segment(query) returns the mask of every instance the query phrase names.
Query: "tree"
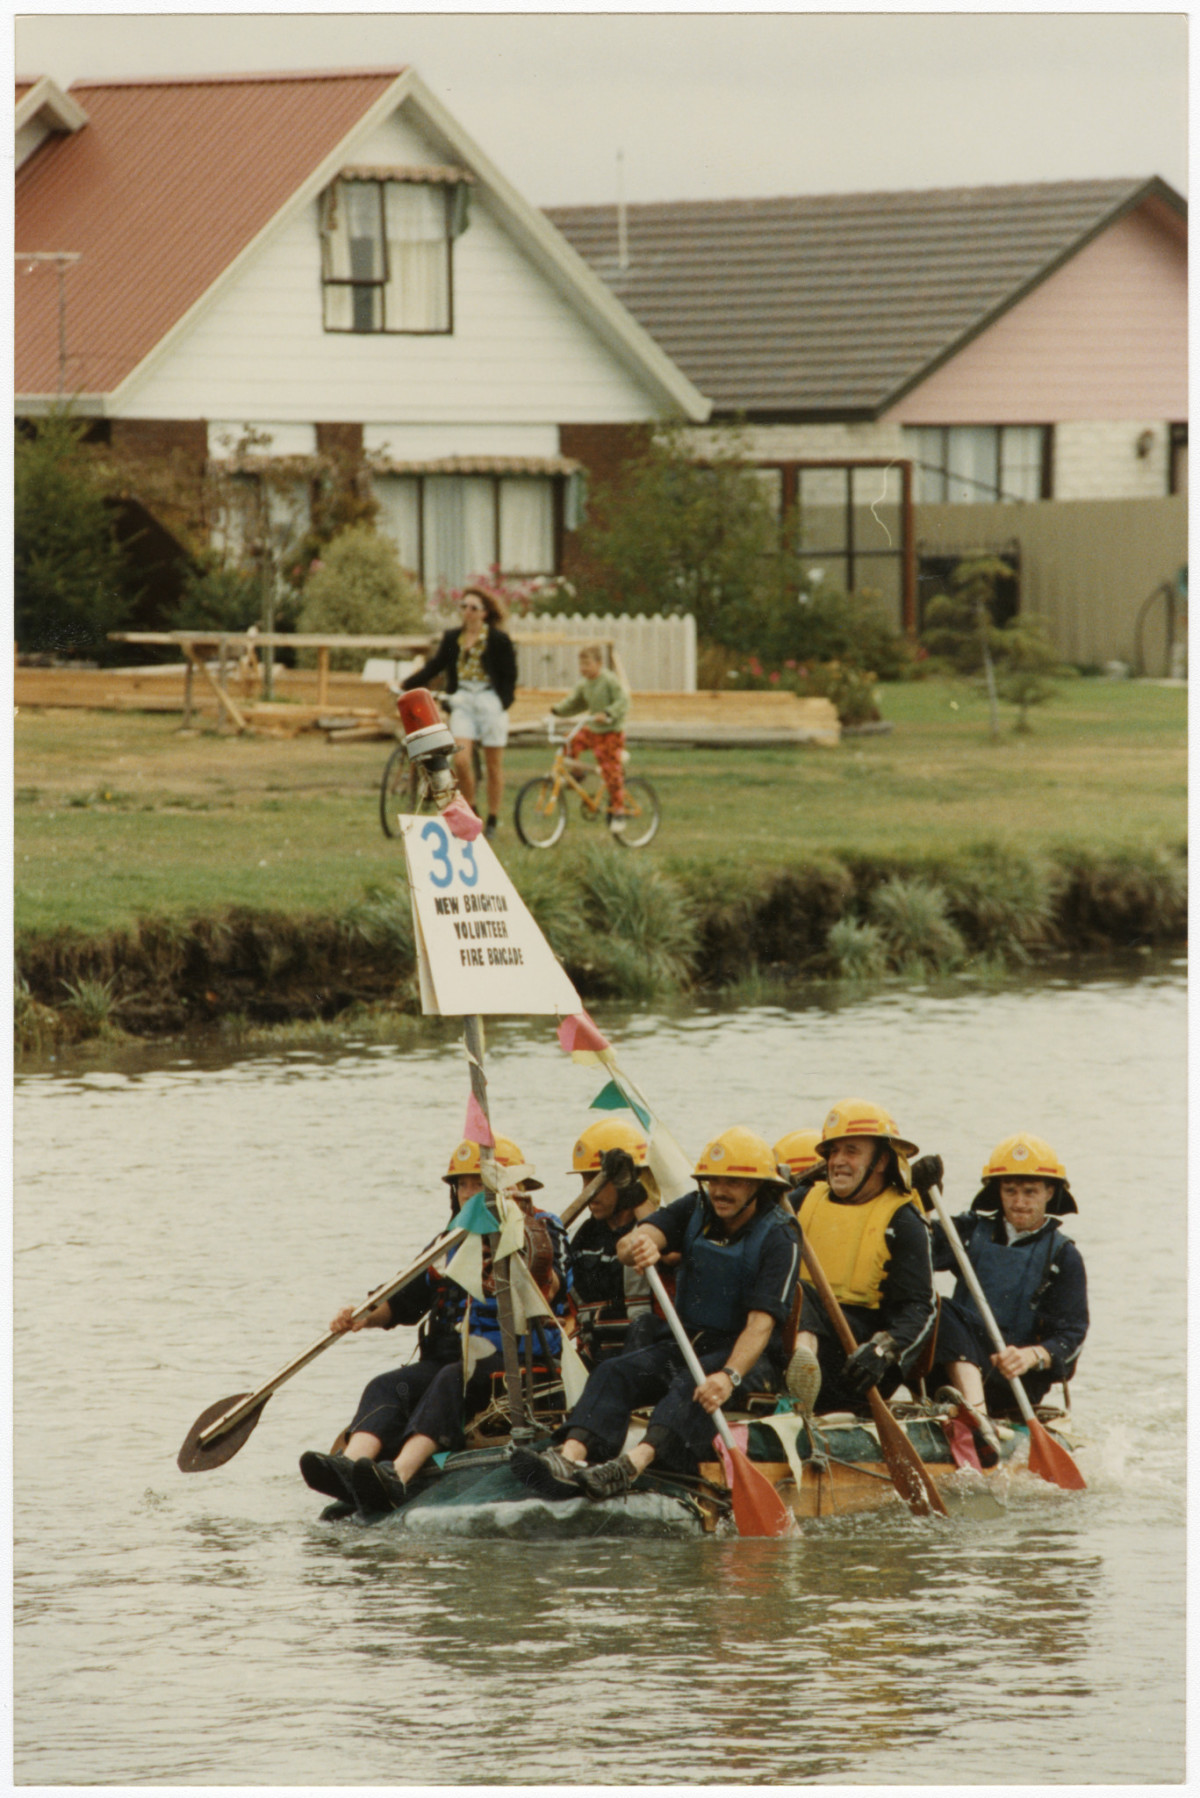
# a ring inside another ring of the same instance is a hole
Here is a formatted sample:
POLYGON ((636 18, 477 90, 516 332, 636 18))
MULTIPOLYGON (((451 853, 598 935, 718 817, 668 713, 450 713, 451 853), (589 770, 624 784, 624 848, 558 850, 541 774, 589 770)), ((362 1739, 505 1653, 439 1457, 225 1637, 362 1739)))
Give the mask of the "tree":
POLYGON ((93 658, 112 654, 105 633, 121 626, 134 602, 128 566, 116 538, 114 514, 106 499, 103 476, 83 442, 86 427, 62 411, 40 420, 35 433, 17 435, 14 463, 14 590, 16 639, 24 651, 82 652, 93 658))
POLYGON ((1000 697, 1019 709, 1013 729, 1020 733, 1029 732, 1028 709, 1035 705, 1045 703, 1056 691, 1052 677, 1066 674, 1047 635, 1043 622, 1033 614, 1021 614, 999 630, 998 683, 1000 697))
MULTIPOLYGON (((370 635, 397 635, 418 632, 425 628, 425 599, 418 580, 400 564, 397 550, 390 539, 375 532, 369 524, 355 524, 329 542, 307 581, 297 627, 301 633, 336 633, 370 635)), ((331 654, 331 667, 359 667, 363 658, 350 650, 331 654)))
POLYGON ((994 622, 996 581, 1013 576, 1011 564, 986 552, 964 557, 955 567, 950 580, 951 593, 933 597, 926 608, 926 621, 922 639, 928 651, 967 677, 982 675, 988 696, 991 735, 999 736, 995 666, 995 655, 1002 637, 994 622))
POLYGON ((697 461, 679 426, 660 429, 616 480, 597 489, 579 534, 576 584, 596 609, 618 613, 693 614, 700 637, 741 649, 758 645, 786 593, 791 562, 781 546, 779 526, 770 491, 744 459, 744 446, 736 431, 725 427, 703 465, 697 461))

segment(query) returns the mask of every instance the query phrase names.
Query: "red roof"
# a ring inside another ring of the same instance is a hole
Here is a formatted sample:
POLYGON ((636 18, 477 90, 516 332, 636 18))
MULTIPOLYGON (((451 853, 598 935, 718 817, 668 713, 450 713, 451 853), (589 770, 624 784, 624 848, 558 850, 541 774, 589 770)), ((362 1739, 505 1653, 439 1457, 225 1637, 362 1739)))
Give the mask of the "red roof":
POLYGON ((69 93, 89 116, 82 130, 48 139, 18 172, 16 180, 16 393, 54 393, 58 385, 58 284, 51 265, 21 266, 20 251, 80 253, 65 275, 68 352, 66 387, 72 392, 108 393, 117 387, 234 260, 403 72, 402 69, 72 84, 69 93))

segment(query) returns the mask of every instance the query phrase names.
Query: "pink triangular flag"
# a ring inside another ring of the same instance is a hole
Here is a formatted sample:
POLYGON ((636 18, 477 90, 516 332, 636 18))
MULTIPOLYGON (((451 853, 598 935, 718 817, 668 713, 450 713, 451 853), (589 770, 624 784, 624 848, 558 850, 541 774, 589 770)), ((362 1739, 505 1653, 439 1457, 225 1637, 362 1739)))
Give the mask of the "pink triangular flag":
POLYGON ((476 1098, 473 1089, 469 1096, 464 1134, 464 1138, 483 1147, 494 1147, 494 1138, 486 1115, 476 1098))
POLYGON ((585 1011, 565 1018, 557 1030, 558 1039, 562 1048, 569 1053, 581 1051, 604 1052, 610 1050, 610 1045, 585 1011))
POLYGON ((483 829, 483 823, 476 813, 460 796, 452 801, 441 812, 441 816, 455 837, 467 841, 473 841, 483 829))
POLYGON ((967 1422, 960 1417, 942 1419, 942 1427, 948 1441, 955 1464, 960 1467, 966 1466, 982 1472, 982 1466, 974 1442, 973 1434, 967 1422))

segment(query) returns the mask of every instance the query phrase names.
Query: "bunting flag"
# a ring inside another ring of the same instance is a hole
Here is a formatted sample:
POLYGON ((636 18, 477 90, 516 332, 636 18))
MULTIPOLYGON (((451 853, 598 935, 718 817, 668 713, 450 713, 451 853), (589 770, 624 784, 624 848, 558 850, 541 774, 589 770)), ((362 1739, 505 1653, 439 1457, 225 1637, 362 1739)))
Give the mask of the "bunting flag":
POLYGON ((630 1110, 637 1117, 643 1128, 649 1130, 651 1123, 651 1114, 623 1093, 614 1081, 610 1081, 593 1100, 589 1108, 602 1111, 630 1110))
POLYGON ((495 1142, 488 1119, 472 1090, 468 1099, 466 1118, 463 1134, 465 1140, 473 1142, 482 1147, 494 1148, 495 1142))
POLYGON ((571 1055, 573 1060, 584 1064, 602 1062, 611 1054, 611 1046, 585 1011, 565 1017, 557 1031, 558 1039, 563 1050, 571 1055))
POLYGON ((466 1205, 460 1209, 454 1221, 455 1227, 465 1229, 472 1234, 478 1236, 493 1234, 500 1228, 499 1222, 489 1209, 486 1192, 481 1190, 473 1195, 466 1205))
POLYGON ((452 835, 458 839, 470 842, 479 836, 484 827, 483 822, 472 808, 460 795, 441 810, 440 816, 449 828, 452 835))
POLYGON ((572 1407, 577 1403, 587 1382, 587 1371, 569 1336, 562 1329, 560 1320, 555 1316, 549 1303, 534 1282, 525 1263, 517 1258, 510 1265, 514 1310, 519 1320, 516 1326, 521 1334, 525 1332, 531 1319, 540 1316, 559 1333, 560 1344, 558 1356, 567 1406, 572 1407))

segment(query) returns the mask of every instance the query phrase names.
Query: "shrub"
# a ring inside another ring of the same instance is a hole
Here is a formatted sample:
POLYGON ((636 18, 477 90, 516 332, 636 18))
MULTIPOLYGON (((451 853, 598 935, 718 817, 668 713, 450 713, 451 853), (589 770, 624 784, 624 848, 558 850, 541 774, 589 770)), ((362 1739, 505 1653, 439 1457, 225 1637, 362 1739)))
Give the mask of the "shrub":
POLYGON ((875 679, 897 680, 911 667, 914 657, 910 645, 882 599, 872 593, 844 593, 830 587, 821 587, 811 594, 802 590, 794 603, 781 607, 770 641, 760 646, 760 653, 777 662, 835 662, 849 668, 872 671, 875 679))
POLYGON ((185 573, 181 595, 168 614, 167 628, 180 630, 212 628, 238 632, 247 630, 260 619, 263 609, 262 580, 256 572, 235 566, 222 566, 210 558, 199 566, 189 567, 185 573))
MULTIPOLYGON (((401 566, 394 543, 365 524, 355 524, 333 539, 307 581, 296 629, 301 633, 396 635, 422 631, 425 626, 425 601, 419 581, 401 566)), ((332 651, 329 664, 332 668, 357 669, 364 658, 359 650, 332 651)), ((306 660, 315 659, 314 652, 307 652, 306 660)))
POLYGON ((965 953, 963 939, 947 915, 947 895, 939 888, 918 879, 910 880, 894 877, 876 887, 869 901, 872 920, 880 929, 893 961, 899 963, 918 962, 939 970, 961 963, 965 953))
POLYGON ((682 890, 651 865, 604 843, 586 847, 575 866, 588 933, 587 965, 590 971, 620 996, 648 1000, 686 985, 692 973, 699 941, 694 908, 682 890))
POLYGON ((886 943, 882 932, 876 925, 844 917, 831 926, 826 938, 828 956, 835 973, 846 979, 876 978, 886 972, 888 959, 886 943))
POLYGON ((978 952, 1007 961, 1027 962, 1030 949, 1046 941, 1052 930, 1054 915, 1054 892, 1049 869, 1041 860, 1030 861, 993 847, 982 851, 966 865, 949 867, 941 877, 951 918, 978 952))
POLYGON ((129 567, 116 539, 114 515, 106 499, 102 476, 84 441, 85 426, 57 412, 40 421, 35 435, 18 433, 14 461, 14 579, 15 635, 22 650, 82 654, 108 660, 122 647, 107 644, 106 633, 124 624, 135 600, 129 567))
POLYGON ((1014 728, 1019 733, 1029 732, 1028 711, 1030 707, 1046 702, 1056 691, 1052 676, 1064 676, 1070 672, 1060 661, 1047 635, 1043 622, 1035 614, 1020 614, 996 633, 997 687, 1000 698, 1019 709, 1014 728))

